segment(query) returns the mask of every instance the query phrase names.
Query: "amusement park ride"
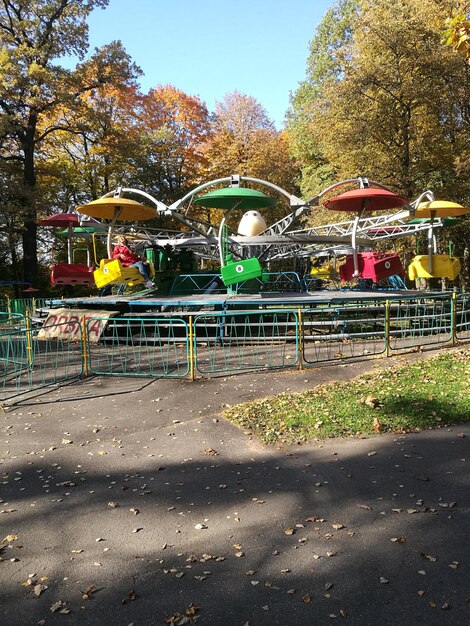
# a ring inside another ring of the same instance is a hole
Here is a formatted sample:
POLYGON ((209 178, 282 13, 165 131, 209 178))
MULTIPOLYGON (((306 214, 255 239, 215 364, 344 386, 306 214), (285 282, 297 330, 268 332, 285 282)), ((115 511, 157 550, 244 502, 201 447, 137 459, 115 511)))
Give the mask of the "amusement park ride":
MULTIPOLYGON (((125 267, 112 256, 113 239, 124 232, 152 263, 159 295, 170 294, 171 260, 176 254, 187 263, 180 263, 180 273, 189 273, 193 263, 211 261, 221 265, 216 285, 226 289, 226 294, 233 294, 240 283, 257 278, 260 286, 272 261, 316 258, 331 264, 311 270, 319 278, 328 278, 337 273, 343 283, 367 278, 371 284, 393 277, 404 277, 405 273, 400 257, 396 252, 378 252, 373 249, 378 242, 427 233, 428 246, 427 254, 416 256, 408 267, 408 279, 442 277, 454 280, 460 271, 459 258, 438 253, 435 233, 449 217, 456 218, 470 211, 457 203, 437 200, 431 191, 426 191, 413 201, 409 201, 379 183, 362 178, 346 180, 330 186, 309 201, 305 201, 269 182, 245 176, 234 175, 202 184, 169 206, 141 190, 121 187, 77 209, 77 213, 56 214, 41 220, 40 225, 67 229, 67 263, 54 264, 51 275, 52 285, 84 285, 109 291, 112 285, 140 285, 144 280, 135 267, 125 267), (321 206, 350 214, 351 220, 299 228, 302 218, 321 206), (94 242, 95 266, 87 246, 87 264, 74 262, 73 239, 87 237, 94 242), (143 222, 170 215, 181 227, 180 231, 145 227, 143 222), (278 196, 289 206, 289 214, 270 224, 269 211, 278 201, 278 196), (203 221, 191 215, 193 206, 204 207, 211 216, 219 209, 217 221, 203 221), (97 259, 97 244, 100 240, 106 248, 106 258, 97 259), (236 211, 243 213, 235 227, 230 228, 236 211), (276 198, 247 185, 268 189, 276 198), (331 259, 343 259, 337 271, 331 259), (342 187, 349 189, 332 197, 342 187)), ((142 296, 155 297, 156 289, 140 292, 142 296)), ((213 282, 204 292, 211 293, 213 282)))

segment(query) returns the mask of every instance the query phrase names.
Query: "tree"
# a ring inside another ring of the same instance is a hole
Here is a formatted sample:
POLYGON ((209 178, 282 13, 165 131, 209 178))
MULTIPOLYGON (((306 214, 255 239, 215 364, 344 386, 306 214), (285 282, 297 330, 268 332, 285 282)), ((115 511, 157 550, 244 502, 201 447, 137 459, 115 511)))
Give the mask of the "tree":
POLYGON ((357 0, 340 0, 328 10, 320 23, 310 44, 307 62, 306 78, 291 97, 291 105, 287 114, 287 129, 292 152, 301 167, 301 180, 300 185, 303 196, 310 198, 336 180, 337 173, 334 161, 330 160, 323 154, 321 138, 315 131, 315 106, 322 98, 326 85, 340 82, 344 76, 357 10, 357 0))
POLYGON ((130 179, 134 186, 142 186, 159 199, 169 203, 181 197, 201 180, 207 168, 207 160, 201 149, 210 133, 210 118, 206 105, 197 97, 189 95, 171 85, 159 85, 143 96, 140 109, 137 115, 138 139, 138 152, 132 164, 133 168, 130 179))
MULTIPOLYGON (((209 164, 208 169, 209 178, 215 179, 236 174, 262 179, 278 185, 291 193, 298 193, 299 172, 295 160, 290 154, 289 138, 285 133, 276 131, 264 108, 252 97, 235 91, 226 95, 222 101, 216 103, 211 135, 205 147, 205 155, 209 164)), ((276 210, 270 210, 270 222, 284 215, 286 207, 280 202, 276 210)), ((265 187, 262 191, 267 192, 265 187)))
POLYGON ((3 0, 0 9, 0 108, 2 115, 0 126, 1 137, 8 142, 11 151, 1 154, 2 158, 20 161, 23 173, 22 210, 23 230, 22 234, 24 278, 34 283, 37 274, 36 223, 37 210, 36 183, 36 153, 41 144, 51 133, 65 129, 63 125, 48 124, 46 117, 58 107, 71 106, 81 94, 105 84, 116 82, 126 83, 136 75, 137 69, 132 63, 119 42, 114 42, 96 51, 89 60, 81 63, 73 70, 66 70, 57 63, 60 59, 73 54, 82 61, 88 48, 88 31, 86 19, 93 9, 106 7, 109 0, 3 0))
MULTIPOLYGON (((350 24, 350 34, 334 58, 339 64, 335 72, 325 73, 318 89, 314 79, 304 107, 309 117, 311 140, 322 160, 339 179, 363 174, 389 185, 411 198, 431 187, 437 194, 466 201, 470 190, 468 180, 458 172, 455 166, 457 160, 469 147, 469 69, 466 63, 441 43, 439 34, 450 12, 461 9, 463 2, 442 3, 436 0, 361 0, 357 4, 358 10, 350 24)), ((307 160, 306 166, 312 168, 313 184, 318 170, 317 163, 307 160)), ((292 105, 296 113, 296 100, 292 105)))
POLYGON ((290 155, 289 140, 286 134, 276 131, 273 122, 269 119, 265 110, 254 98, 235 91, 225 96, 224 100, 216 103, 213 125, 213 131, 205 147, 205 154, 209 163, 208 173, 212 179, 237 174, 267 180, 289 190, 292 193, 296 193, 299 173, 295 160, 290 155))
POLYGON ((44 142, 38 160, 38 168, 47 187, 51 189, 50 202, 59 210, 67 210, 77 205, 99 197, 120 185, 123 181, 128 182, 132 172, 131 164, 139 153, 139 128, 135 118, 142 105, 142 96, 135 85, 104 86, 82 94, 73 107, 56 109, 54 120, 50 117, 47 121, 48 125, 62 126, 67 129, 50 134, 44 142))

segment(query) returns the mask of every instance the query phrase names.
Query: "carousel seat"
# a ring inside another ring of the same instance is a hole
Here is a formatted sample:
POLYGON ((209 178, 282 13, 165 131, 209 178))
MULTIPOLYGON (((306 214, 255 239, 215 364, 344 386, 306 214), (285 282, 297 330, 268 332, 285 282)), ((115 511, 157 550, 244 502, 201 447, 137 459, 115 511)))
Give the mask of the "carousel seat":
POLYGON ((72 264, 60 263, 62 264, 57 264, 52 267, 50 281, 52 286, 63 285, 85 285, 90 286, 94 284, 93 273, 93 268, 88 267, 86 264, 72 264))

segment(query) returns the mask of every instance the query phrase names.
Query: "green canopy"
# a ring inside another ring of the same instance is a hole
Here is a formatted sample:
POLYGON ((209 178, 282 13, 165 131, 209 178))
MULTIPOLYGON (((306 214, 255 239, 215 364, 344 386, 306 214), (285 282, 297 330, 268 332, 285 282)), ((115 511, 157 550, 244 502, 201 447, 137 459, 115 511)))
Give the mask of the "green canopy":
MULTIPOLYGON (((87 238, 91 237, 95 233, 100 233, 104 235, 107 234, 106 230, 103 230, 103 227, 94 227, 90 226, 88 227, 73 227, 71 235, 72 237, 83 238, 87 238)), ((67 228, 58 232, 57 235, 61 237, 69 237, 69 232, 67 228)))
POLYGON ((232 187, 214 190, 193 200, 193 204, 210 208, 229 209, 239 208, 243 210, 257 209, 272 206, 276 204, 276 200, 261 192, 248 188, 232 187))

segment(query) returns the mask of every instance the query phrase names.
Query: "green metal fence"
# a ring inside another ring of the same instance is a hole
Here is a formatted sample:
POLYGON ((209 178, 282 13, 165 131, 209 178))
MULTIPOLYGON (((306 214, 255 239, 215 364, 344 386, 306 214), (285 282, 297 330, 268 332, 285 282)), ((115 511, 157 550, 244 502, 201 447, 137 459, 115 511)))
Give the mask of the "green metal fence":
MULTIPOLYGON (((32 328, 26 318, 26 326, 2 330, 0 334, 0 395, 2 401, 44 387, 80 377, 83 373, 83 356, 81 334, 81 328, 75 329, 76 335, 80 337, 79 341, 72 342, 62 338, 42 339, 40 335, 40 329, 32 328)), ((60 324, 56 327, 63 327, 67 324, 60 324)))
POLYGON ((292 366, 298 363, 299 355, 299 319, 296 311, 282 310, 270 310, 266 311, 235 312, 200 314, 194 318, 193 335, 196 369, 201 373, 244 371, 252 369, 271 369, 292 366))
POLYGON ((0 311, 0 334, 4 331, 12 330, 14 328, 24 328, 25 324, 25 319, 23 315, 0 311))
POLYGON ((376 302, 366 303, 362 301, 349 301, 336 304, 308 309, 302 311, 303 349, 303 358, 305 363, 314 363, 382 354, 386 349, 385 303, 376 302))
POLYGON ((122 376, 193 378, 196 371, 203 375, 294 367, 353 358, 361 358, 426 346, 450 344, 470 339, 470 294, 448 294, 390 299, 375 298, 371 300, 345 299, 319 303, 316 307, 302 309, 280 308, 217 312, 181 313, 181 317, 141 316, 116 317, 105 321, 98 317, 85 320, 72 319, 47 327, 47 332, 32 326, 29 313, 0 312, 0 397, 4 400, 53 384, 91 374, 122 376), (103 324, 103 332, 96 333, 96 323, 103 324))
POLYGON ((455 328, 455 335, 456 339, 461 340, 470 339, 470 294, 458 294, 455 298, 454 318, 455 328))
POLYGON ((401 301, 390 302, 389 345, 390 350, 402 350, 448 342, 452 339, 452 316, 453 298, 447 294, 441 297, 437 297, 417 299, 408 299, 401 301))
POLYGON ((0 311, 4 313, 17 314, 24 316, 28 313, 31 317, 35 317, 39 309, 47 307, 50 303, 50 300, 43 298, 31 298, 9 299, 0 301, 0 311))
POLYGON ((96 323, 96 318, 87 319, 87 342, 86 347, 88 372, 103 375, 173 377, 186 377, 189 373, 189 333, 188 324, 183 319, 150 317, 142 318, 127 317, 109 320, 104 333, 96 344, 90 342, 88 329, 96 323))

